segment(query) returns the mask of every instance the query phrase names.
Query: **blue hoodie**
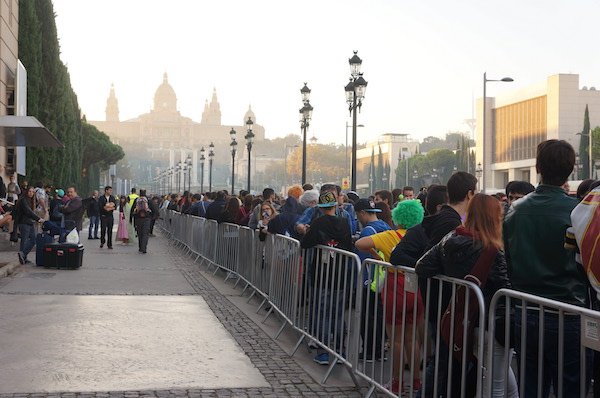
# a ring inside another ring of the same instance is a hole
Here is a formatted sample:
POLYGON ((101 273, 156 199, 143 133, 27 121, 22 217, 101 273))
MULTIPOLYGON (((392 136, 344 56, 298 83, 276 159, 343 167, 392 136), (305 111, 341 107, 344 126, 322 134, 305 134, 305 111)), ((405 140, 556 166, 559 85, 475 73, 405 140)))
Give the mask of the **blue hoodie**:
POLYGON ((290 196, 286 200, 285 204, 280 208, 280 213, 269 222, 268 227, 268 231, 269 233, 285 235, 296 239, 300 239, 300 237, 295 230, 295 224, 304 210, 295 198, 290 196))

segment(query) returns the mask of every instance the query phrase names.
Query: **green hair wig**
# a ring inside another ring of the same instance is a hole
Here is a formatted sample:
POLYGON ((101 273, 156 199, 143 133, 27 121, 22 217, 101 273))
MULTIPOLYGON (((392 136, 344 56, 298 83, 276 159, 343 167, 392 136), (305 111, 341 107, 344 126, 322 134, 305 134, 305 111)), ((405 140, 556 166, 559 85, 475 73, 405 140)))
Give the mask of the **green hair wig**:
POLYGON ((416 199, 414 200, 405 200, 398 203, 392 211, 392 220, 396 226, 408 229, 421 223, 424 217, 424 210, 420 200, 416 199))

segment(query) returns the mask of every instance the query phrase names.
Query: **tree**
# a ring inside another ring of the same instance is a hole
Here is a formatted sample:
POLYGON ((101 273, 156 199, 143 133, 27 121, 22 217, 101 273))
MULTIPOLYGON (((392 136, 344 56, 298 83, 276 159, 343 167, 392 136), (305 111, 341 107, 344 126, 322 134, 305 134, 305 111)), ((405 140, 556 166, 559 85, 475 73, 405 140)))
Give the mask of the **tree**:
POLYGON ((386 176, 385 185, 383 188, 383 189, 390 190, 391 174, 391 170, 390 166, 389 161, 386 160, 385 163, 384 171, 386 176))
POLYGON ((584 115, 584 123, 583 130, 581 131, 579 147, 579 156, 580 162, 582 169, 581 175, 591 179, 591 172, 589 168, 589 142, 590 126, 588 105, 586 104, 584 115))
POLYGON ((592 156, 595 164, 599 159, 600 161, 600 127, 595 127, 592 131, 592 156))
POLYGON ((376 182, 375 184, 378 190, 385 189, 383 182, 384 166, 383 157, 381 149, 381 147, 379 144, 378 153, 377 163, 376 174, 376 182))
MULTIPOLYGON (((345 166, 345 157, 343 145, 329 144, 312 144, 307 146, 307 182, 315 184, 321 181, 326 182, 334 182, 341 186, 341 180, 346 173, 345 166)), ((287 172, 289 176, 300 176, 302 168, 302 147, 296 147, 290 154, 287 161, 287 172)))
POLYGON ((373 193, 377 190, 377 186, 375 172, 375 164, 374 147, 372 147, 372 153, 370 162, 369 175, 369 186, 371 193, 373 193))

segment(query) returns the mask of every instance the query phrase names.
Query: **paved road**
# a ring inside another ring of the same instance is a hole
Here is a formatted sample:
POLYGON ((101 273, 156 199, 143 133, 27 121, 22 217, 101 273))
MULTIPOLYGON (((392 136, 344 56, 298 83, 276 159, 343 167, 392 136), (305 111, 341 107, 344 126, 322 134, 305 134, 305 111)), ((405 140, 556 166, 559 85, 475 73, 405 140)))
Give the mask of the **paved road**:
POLYGON ((322 387, 276 344, 247 316, 213 286, 204 276, 199 267, 161 237, 151 238, 148 255, 139 254, 136 247, 115 245, 115 250, 99 249, 97 241, 87 241, 83 268, 75 271, 54 270, 25 266, 15 275, 0 280, 0 397, 97 397, 101 398, 151 396, 163 397, 244 396, 361 396, 354 388, 322 387))

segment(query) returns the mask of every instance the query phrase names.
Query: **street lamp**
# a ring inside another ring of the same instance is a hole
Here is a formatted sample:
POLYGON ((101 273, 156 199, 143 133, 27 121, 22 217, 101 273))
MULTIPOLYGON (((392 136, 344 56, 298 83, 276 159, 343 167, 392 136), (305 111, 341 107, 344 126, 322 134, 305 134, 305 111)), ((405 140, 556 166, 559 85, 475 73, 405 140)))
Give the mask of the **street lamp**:
POLYGON ((483 152, 482 155, 483 167, 481 170, 482 189, 479 189, 485 192, 486 186, 485 182, 485 178, 486 156, 486 94, 486 88, 487 82, 513 82, 514 80, 509 77, 505 77, 501 79, 487 79, 485 71, 483 77, 483 125, 482 129, 483 135, 482 148, 483 152))
MULTIPOLYGON (((350 124, 349 126, 348 121, 346 121, 346 127, 345 146, 345 169, 346 177, 348 172, 349 167, 348 162, 348 150, 347 152, 348 146, 348 127, 350 127, 350 124)), ((362 124, 360 124, 355 127, 366 127, 362 124)))
POLYGON ((168 171, 169 181, 169 192, 170 194, 173 193, 173 181, 174 171, 174 167, 169 167, 168 171))
POLYGON ((200 180, 200 193, 204 193, 203 186, 204 171, 205 151, 204 147, 201 147, 200 152, 200 159, 199 157, 200 163, 200 173, 201 171, 200 180))
POLYGON ((299 111, 300 115, 300 123, 302 131, 303 140, 302 161, 302 185, 306 184, 306 157, 307 155, 306 150, 307 140, 306 136, 312 114, 313 108, 310 104, 309 99, 311 91, 307 86, 307 84, 305 81, 304 85, 300 91, 302 96, 303 106, 299 111))
POLYGON ((186 161, 188 172, 188 191, 191 192, 191 182, 192 164, 192 159, 190 155, 188 155, 186 159, 186 161))
POLYGON ((181 174, 183 166, 181 161, 179 161, 176 167, 177 188, 177 190, 178 194, 180 192, 181 184, 181 174))
POLYGON ((481 162, 479 162, 475 171, 476 172, 476 176, 478 180, 478 190, 481 190, 481 183, 480 181, 483 171, 481 162))
POLYGON ((231 184, 231 194, 234 195, 234 186, 235 186, 234 182, 235 160, 236 153, 237 149, 236 135, 236 131, 232 128, 230 132, 231 142, 230 144, 231 148, 232 159, 231 184))
POLYGON ((209 146, 209 151, 208 155, 209 159, 209 192, 212 191, 212 168, 214 153, 214 144, 211 142, 209 146))
POLYGON ((353 57, 349 59, 349 62, 351 75, 349 83, 345 86, 346 100, 353 118, 352 127, 352 156, 351 179, 351 190, 356 191, 357 167, 357 109, 361 108, 367 84, 360 71, 362 61, 357 55, 357 51, 354 51, 353 57))
POLYGON ((254 137, 254 133, 252 131, 253 120, 249 116, 246 122, 247 132, 244 138, 246 139, 246 145, 248 152, 248 163, 247 186, 247 191, 249 192, 251 191, 250 187, 251 183, 251 151, 254 137))
POLYGON ((593 168, 594 170, 593 151, 592 153, 593 146, 592 139, 593 135, 590 128, 587 133, 581 132, 576 134, 581 136, 582 138, 586 136, 589 137, 588 140, 588 146, 589 152, 588 156, 589 160, 589 172, 588 177, 589 179, 593 179, 593 168))

